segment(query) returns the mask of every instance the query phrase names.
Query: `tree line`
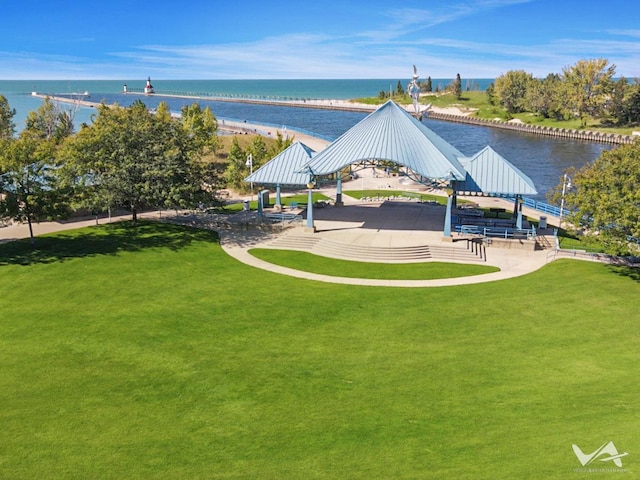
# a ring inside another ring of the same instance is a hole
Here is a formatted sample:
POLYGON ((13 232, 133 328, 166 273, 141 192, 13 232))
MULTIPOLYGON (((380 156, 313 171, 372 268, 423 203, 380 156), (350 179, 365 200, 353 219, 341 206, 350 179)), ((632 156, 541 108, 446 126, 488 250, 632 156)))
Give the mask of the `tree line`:
POLYGON ((564 68, 561 73, 550 73, 544 79, 536 78, 523 70, 511 70, 499 76, 487 90, 490 103, 502 106, 509 115, 525 112, 530 112, 545 118, 560 120, 579 118, 582 128, 586 126, 589 119, 597 119, 603 123, 618 126, 634 125, 640 123, 640 81, 636 79, 632 81, 624 77, 616 78, 615 66, 605 59, 579 60, 576 64, 564 68))
MULTIPOLYGON (((458 72, 455 79, 447 85, 443 87, 438 83, 434 89, 432 80, 430 76, 424 81, 417 81, 421 93, 453 93, 457 99, 461 99, 463 91, 461 75, 458 72)), ((399 79, 394 92, 391 88, 388 92, 383 90, 378 93, 378 98, 382 99, 391 98, 398 96, 402 97, 407 95, 407 91, 408 85, 405 87, 399 79)), ((472 86, 472 82, 467 82, 465 89, 467 91, 471 90, 472 86)))
MULTIPOLYGON (((29 113, 24 130, 17 135, 13 118, 16 112, 9 105, 5 97, 0 95, 0 218, 11 218, 28 223, 32 240, 33 236, 32 222, 65 217, 74 211, 99 212, 123 209, 130 211, 135 222, 139 211, 144 208, 172 209, 191 208, 199 204, 212 205, 218 202, 216 195, 225 180, 215 164, 204 159, 215 153, 219 145, 217 119, 208 107, 203 109, 196 103, 182 107, 180 118, 173 118, 167 104, 162 102, 153 113, 139 100, 127 107, 100 105, 91 125, 83 124, 75 134, 72 115, 47 98, 36 111, 29 113)), ((262 162, 270 152, 256 141, 253 153, 262 162)), ((245 155, 236 151, 235 156, 245 155)))
MULTIPOLYGON (((0 94, 0 219, 10 217, 28 223, 33 242, 32 221, 65 217, 73 210, 102 211, 124 207, 131 212, 134 220, 141 209, 149 207, 165 209, 192 208, 200 203, 211 205, 217 202, 216 192, 224 186, 241 189, 249 172, 247 157, 251 155, 255 169, 289 146, 294 138, 283 139, 280 134, 269 149, 261 137, 255 137, 244 150, 235 136, 229 150, 224 173, 204 157, 219 149, 218 124, 213 112, 196 104, 182 107, 180 119, 173 118, 166 103, 161 103, 154 114, 139 100, 127 108, 99 106, 92 125, 83 125, 75 134, 72 116, 47 99, 37 111, 29 113, 24 130, 16 137, 13 119, 15 112, 0 94)), ((557 204, 564 203, 567 220, 574 230, 587 237, 596 237, 609 253, 640 253, 640 141, 602 154, 593 164, 568 172, 551 195, 551 200, 557 204)))

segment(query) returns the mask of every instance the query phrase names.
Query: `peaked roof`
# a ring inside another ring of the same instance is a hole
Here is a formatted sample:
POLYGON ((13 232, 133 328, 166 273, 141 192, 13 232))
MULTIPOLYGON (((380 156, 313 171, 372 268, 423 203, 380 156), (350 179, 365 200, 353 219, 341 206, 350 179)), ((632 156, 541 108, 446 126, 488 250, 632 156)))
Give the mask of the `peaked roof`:
POLYGON ((292 186, 306 185, 309 180, 309 174, 303 170, 315 153, 315 151, 301 142, 295 142, 244 180, 247 182, 252 182, 264 185, 273 184, 271 185, 292 186))
POLYGON ((530 178, 488 146, 470 158, 461 158, 460 160, 468 174, 467 178, 462 182, 457 182, 455 187, 457 191, 479 192, 506 195, 533 195, 537 194, 536 188, 530 178))
POLYGON ((424 177, 434 179, 464 180, 467 174, 457 158, 464 157, 458 150, 414 118, 394 102, 390 100, 346 132, 314 157, 308 165, 316 176, 330 174, 359 161, 374 160, 388 160, 403 166, 424 177))
POLYGON ((538 193, 530 178, 488 146, 473 156, 468 158, 392 101, 388 101, 318 153, 300 142, 296 142, 244 180, 264 185, 299 186, 306 185, 309 180, 309 168, 314 175, 328 175, 354 163, 370 160, 387 160, 406 167, 423 178, 452 181, 457 191, 504 195, 534 195, 538 193))

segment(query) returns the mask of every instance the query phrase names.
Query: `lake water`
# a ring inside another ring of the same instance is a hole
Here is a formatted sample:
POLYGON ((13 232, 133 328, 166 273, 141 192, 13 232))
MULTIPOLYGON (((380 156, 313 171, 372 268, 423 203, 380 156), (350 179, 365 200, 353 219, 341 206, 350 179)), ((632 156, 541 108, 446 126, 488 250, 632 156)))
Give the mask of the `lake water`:
MULTIPOLYGON (((539 136, 480 126, 453 123, 424 118, 424 124, 466 155, 471 155, 489 145, 530 177, 538 189, 537 199, 544 200, 547 192, 558 184, 563 173, 569 167, 580 167, 596 159, 609 145, 539 136)), ((179 92, 203 95, 211 94, 318 99, 345 99, 376 96, 380 90, 395 89, 398 80, 378 79, 374 80, 282 80, 152 81, 157 93, 179 92)), ((218 119, 243 120, 253 123, 282 126, 315 134, 331 140, 339 136, 367 115, 363 113, 210 101, 200 101, 204 105, 209 105, 218 119)), ((122 94, 122 86, 126 83, 129 88, 142 89, 145 82, 137 81, 0 81, 0 93, 7 97, 11 106, 19 111, 15 121, 19 128, 23 126, 27 113, 38 108, 42 101, 29 95, 31 91, 54 94, 68 94, 88 91, 93 102, 119 103, 125 107, 140 97, 149 108, 155 108, 160 101, 166 101, 172 110, 179 111, 182 105, 192 103, 194 100, 156 97, 142 97, 122 94)), ((76 112, 75 123, 89 122, 96 109, 83 107, 76 112)), ((490 83, 490 79, 479 79, 473 83, 482 90, 490 83)), ((440 83, 445 86, 451 80, 434 80, 434 86, 440 83)))

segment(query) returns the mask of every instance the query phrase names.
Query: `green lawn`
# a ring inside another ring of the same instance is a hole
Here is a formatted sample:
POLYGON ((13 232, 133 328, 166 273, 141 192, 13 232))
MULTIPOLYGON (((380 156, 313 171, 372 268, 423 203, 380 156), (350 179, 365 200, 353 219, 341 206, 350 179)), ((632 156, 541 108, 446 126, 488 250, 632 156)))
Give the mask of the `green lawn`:
POLYGON ((299 251, 254 248, 249 250, 250 254, 267 262, 290 268, 318 274, 352 278, 362 278, 396 280, 423 280, 460 277, 464 276, 479 275, 499 271, 499 268, 490 266, 473 264, 461 264, 438 262, 427 262, 396 264, 388 264, 372 263, 334 259, 299 251))
MULTIPOLYGON (((281 198, 281 203, 285 206, 290 206, 291 202, 295 202, 306 205, 308 198, 308 194, 295 194, 297 195, 283 196, 281 198)), ((228 213, 232 214, 241 211, 243 208, 243 202, 237 202, 229 204, 223 206, 212 210, 215 213, 228 213)), ((329 200, 329 197, 319 192, 313 192, 312 196, 313 202, 329 200)), ((256 199, 248 203, 251 210, 257 210, 258 206, 258 200, 256 199)), ((275 205, 275 194, 272 194, 270 200, 271 205, 275 205)))
MULTIPOLYGON (((563 479, 575 477, 580 466, 570 446, 573 442, 589 453, 609 440, 629 455, 622 459, 631 479, 640 473, 637 377, 640 366, 639 343, 640 273, 629 269, 568 260, 555 262, 532 274, 506 281, 447 288, 413 289, 341 286, 291 278, 241 265, 222 251, 214 233, 167 225, 144 224, 136 230, 118 223, 38 239, 38 251, 23 243, 0 245, 0 478, 15 479, 417 479, 563 479)), ((594 466, 615 468, 609 461, 594 466)))
MULTIPOLYGON (((486 119, 493 119, 498 118, 502 120, 518 119, 528 124, 568 129, 582 129, 581 121, 578 117, 566 120, 559 120, 541 117, 530 112, 516 113, 509 115, 502 106, 490 104, 486 91, 469 90, 471 91, 463 91, 460 99, 450 93, 441 93, 421 94, 420 105, 431 105, 438 108, 456 107, 464 111, 472 110, 475 117, 486 119)), ((603 125, 602 120, 591 118, 584 129, 590 130, 630 135, 637 127, 616 127, 608 125, 603 125)), ((374 105, 381 105, 390 99, 389 98, 372 97, 355 99, 356 102, 374 105)), ((392 100, 401 105, 410 105, 413 101, 407 94, 393 96, 392 100)))
MULTIPOLYGON (((343 191, 344 194, 356 199, 361 199, 366 197, 371 198, 386 198, 391 196, 407 198, 417 198, 421 201, 434 201, 446 206, 447 201, 447 197, 441 195, 427 194, 415 192, 410 192, 399 190, 370 189, 368 190, 355 190, 343 191)), ((459 203, 468 203, 466 200, 459 200, 459 203)))

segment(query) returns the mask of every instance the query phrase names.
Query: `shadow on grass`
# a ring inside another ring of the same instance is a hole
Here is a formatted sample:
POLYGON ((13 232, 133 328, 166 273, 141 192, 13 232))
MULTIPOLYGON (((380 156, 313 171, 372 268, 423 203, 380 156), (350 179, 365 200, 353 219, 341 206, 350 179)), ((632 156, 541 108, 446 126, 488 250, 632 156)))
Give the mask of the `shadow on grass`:
POLYGON ((627 277, 633 280, 638 283, 640 283, 640 265, 636 266, 622 265, 609 265, 609 269, 611 272, 620 276, 627 277))
POLYGON ((217 232, 157 222, 139 221, 136 227, 130 222, 118 222, 110 224, 36 237, 35 245, 31 245, 28 239, 14 241, 0 245, 0 265, 29 265, 39 263, 50 263, 64 261, 68 259, 101 255, 115 255, 120 252, 133 252, 153 248, 167 248, 176 251, 195 242, 218 242, 219 238, 217 232))

